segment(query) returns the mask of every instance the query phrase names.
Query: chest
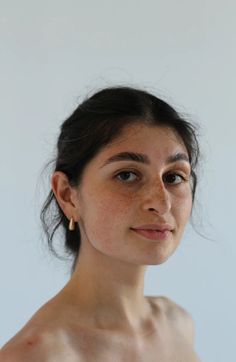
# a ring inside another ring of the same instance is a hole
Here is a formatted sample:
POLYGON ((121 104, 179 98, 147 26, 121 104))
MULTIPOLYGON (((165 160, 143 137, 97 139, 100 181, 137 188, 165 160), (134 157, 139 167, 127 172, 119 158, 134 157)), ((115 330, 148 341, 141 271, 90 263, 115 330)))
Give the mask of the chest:
POLYGON ((157 335, 147 337, 145 341, 135 340, 130 337, 124 338, 120 336, 106 336, 101 333, 100 335, 81 335, 78 343, 70 341, 70 347, 73 351, 73 358, 70 362, 87 362, 91 361, 102 362, 122 362, 126 361, 139 362, 200 362, 198 357, 192 347, 192 346, 187 343, 183 337, 171 335, 155 336, 157 335))

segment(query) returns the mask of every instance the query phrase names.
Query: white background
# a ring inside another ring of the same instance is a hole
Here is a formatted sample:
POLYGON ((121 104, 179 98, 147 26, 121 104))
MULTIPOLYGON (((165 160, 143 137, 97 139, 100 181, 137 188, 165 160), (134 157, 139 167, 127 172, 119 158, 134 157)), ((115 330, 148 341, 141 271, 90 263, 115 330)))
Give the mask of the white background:
POLYGON ((161 1, 108 1, 48 0, 34 1, 0 0, 0 23, 0 165, 1 214, 0 275, 0 345, 4 344, 26 323, 39 307, 58 292, 68 280, 70 263, 62 262, 51 256, 42 240, 39 218, 40 204, 46 195, 49 186, 47 177, 39 175, 43 167, 52 157, 54 145, 62 122, 85 96, 104 86, 120 84, 142 87, 160 96, 201 126, 200 137, 203 152, 199 173, 199 185, 194 216, 195 229, 206 237, 201 237, 189 224, 179 249, 163 266, 149 266, 146 276, 145 295, 166 295, 180 304, 191 313, 195 322, 196 338, 195 349, 204 362, 236 361, 235 344, 236 319, 235 314, 236 297, 234 276, 236 271, 234 260, 236 255, 234 232, 235 180, 235 97, 236 83, 235 16, 236 6, 234 1, 199 0, 161 1))

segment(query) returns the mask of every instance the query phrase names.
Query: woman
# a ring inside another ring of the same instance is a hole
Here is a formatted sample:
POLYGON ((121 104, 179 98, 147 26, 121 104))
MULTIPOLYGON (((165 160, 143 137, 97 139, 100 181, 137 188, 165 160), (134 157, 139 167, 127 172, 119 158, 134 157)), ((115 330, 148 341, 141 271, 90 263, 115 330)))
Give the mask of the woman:
POLYGON ((194 349, 194 328, 192 318, 188 312, 173 301, 163 296, 149 297, 143 295, 146 266, 163 264, 175 251, 179 244, 186 225, 191 215, 197 182, 196 172, 199 150, 194 127, 185 120, 167 103, 143 90, 119 86, 100 90, 82 103, 62 125, 57 144, 57 154, 54 171, 51 178, 51 190, 42 209, 41 216, 51 250, 54 232, 60 226, 65 230, 65 248, 74 258, 70 280, 61 291, 38 310, 29 321, 1 350, 2 362, 13 361, 69 361, 133 361, 188 362, 199 361, 194 349))

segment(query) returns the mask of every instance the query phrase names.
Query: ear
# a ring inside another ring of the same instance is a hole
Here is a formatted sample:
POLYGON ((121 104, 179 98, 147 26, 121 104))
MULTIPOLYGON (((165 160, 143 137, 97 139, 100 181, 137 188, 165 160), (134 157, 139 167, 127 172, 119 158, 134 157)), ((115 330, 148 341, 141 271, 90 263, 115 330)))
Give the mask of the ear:
POLYGON ((69 220, 72 216, 76 222, 78 218, 78 208, 76 196, 76 191, 69 183, 68 176, 67 178, 66 174, 60 171, 56 171, 52 176, 51 181, 51 186, 56 199, 61 208, 68 220, 69 220))

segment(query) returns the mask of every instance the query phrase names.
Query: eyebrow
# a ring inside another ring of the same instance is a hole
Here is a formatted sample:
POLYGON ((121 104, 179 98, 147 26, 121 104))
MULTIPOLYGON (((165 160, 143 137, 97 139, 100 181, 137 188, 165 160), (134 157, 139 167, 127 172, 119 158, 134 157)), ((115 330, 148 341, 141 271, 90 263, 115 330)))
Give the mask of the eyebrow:
MULTIPOLYGON (((119 161, 133 161, 149 165, 151 164, 151 162, 149 158, 146 154, 131 152, 125 151, 127 152, 122 152, 114 155, 107 159, 105 162, 101 167, 102 167, 108 164, 119 161)), ((189 157, 184 153, 179 152, 177 153, 172 155, 167 158, 165 164, 170 164, 179 161, 184 161, 189 163, 190 165, 189 157)))

